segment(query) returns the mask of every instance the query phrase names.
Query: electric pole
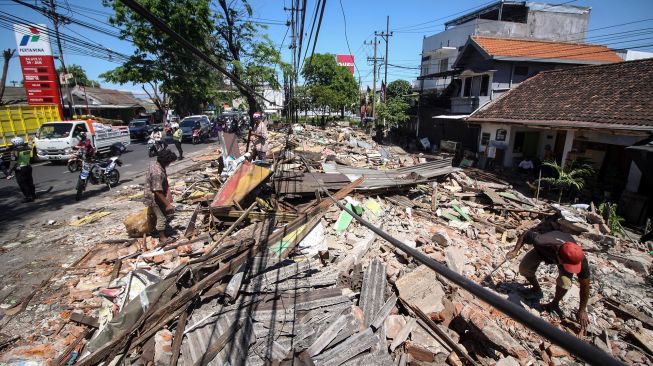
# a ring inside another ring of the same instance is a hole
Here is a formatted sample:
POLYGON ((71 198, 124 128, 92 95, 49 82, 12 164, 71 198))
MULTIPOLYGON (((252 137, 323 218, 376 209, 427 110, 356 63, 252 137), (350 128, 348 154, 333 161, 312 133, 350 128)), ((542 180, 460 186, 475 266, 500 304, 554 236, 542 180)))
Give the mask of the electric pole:
MULTIPOLYGON (((59 53, 59 60, 62 66, 63 75, 67 75, 67 70, 65 65, 59 31, 59 20, 58 16, 56 12, 56 6, 54 0, 49 0, 49 2, 51 13, 51 18, 53 22, 53 25, 59 53)), ((72 94, 69 87, 66 78, 66 87, 68 99, 68 107, 70 115, 70 119, 75 113, 73 103, 72 94)), ((59 83, 58 77, 56 82, 59 83)))
MULTIPOLYGON (((377 61, 382 60, 382 58, 377 58, 377 46, 379 42, 378 43, 377 38, 376 35, 373 42, 374 50, 374 57, 372 58, 367 57, 367 62, 372 61, 373 63, 373 85, 371 105, 372 114, 372 118, 376 117, 375 116, 375 99, 377 72, 377 61)), ((364 43, 364 44, 369 45, 369 43, 365 42, 364 43)))
POLYGON ((383 89, 382 93, 384 103, 386 100, 386 93, 388 81, 388 49, 389 37, 393 36, 393 32, 389 32, 389 16, 387 16, 386 28, 386 32, 375 32, 375 36, 381 36, 385 41, 385 62, 384 83, 385 87, 383 89))

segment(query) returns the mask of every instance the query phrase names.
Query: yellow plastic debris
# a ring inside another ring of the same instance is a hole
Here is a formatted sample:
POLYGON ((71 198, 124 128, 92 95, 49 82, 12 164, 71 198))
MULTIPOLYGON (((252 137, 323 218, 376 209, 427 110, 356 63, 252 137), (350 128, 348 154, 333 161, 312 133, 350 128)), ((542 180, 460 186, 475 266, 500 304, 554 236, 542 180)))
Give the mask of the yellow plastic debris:
POLYGON ((74 226, 80 226, 88 224, 96 221, 110 214, 111 214, 111 212, 105 211, 99 211, 94 213, 77 220, 74 221, 69 225, 74 226))

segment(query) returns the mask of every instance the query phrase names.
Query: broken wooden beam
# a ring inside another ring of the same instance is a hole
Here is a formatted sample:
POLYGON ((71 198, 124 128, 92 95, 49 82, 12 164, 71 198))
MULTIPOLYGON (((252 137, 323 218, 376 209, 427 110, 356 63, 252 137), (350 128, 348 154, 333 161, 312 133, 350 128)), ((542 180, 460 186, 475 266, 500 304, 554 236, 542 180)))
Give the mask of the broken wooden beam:
POLYGON ((97 318, 89 316, 84 315, 83 313, 77 312, 73 312, 70 316, 70 321, 71 321, 84 325, 94 328, 99 328, 99 322, 97 318))

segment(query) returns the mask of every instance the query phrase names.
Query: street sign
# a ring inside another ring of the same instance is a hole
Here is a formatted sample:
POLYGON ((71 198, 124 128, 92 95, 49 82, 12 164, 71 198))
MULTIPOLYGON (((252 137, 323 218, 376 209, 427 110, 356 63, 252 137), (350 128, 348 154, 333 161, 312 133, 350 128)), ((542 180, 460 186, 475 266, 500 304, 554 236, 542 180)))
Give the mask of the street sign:
POLYGON ((61 73, 59 76, 60 84, 62 84, 63 85, 69 83, 67 82, 73 78, 73 75, 70 73, 66 73, 68 74, 61 73))
POLYGON ((32 105, 45 104, 57 104, 62 118, 59 89, 57 83, 57 73, 55 68, 49 39, 47 26, 42 24, 14 24, 14 32, 22 71, 24 80, 24 85, 27 97, 28 104, 32 105))

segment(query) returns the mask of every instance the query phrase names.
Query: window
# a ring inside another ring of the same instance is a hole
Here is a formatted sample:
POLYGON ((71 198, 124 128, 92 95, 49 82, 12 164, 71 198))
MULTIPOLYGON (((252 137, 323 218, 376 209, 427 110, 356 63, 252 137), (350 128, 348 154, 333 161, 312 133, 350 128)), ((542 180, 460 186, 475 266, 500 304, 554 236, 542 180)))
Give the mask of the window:
POLYGON ((424 56, 422 58, 422 62, 427 61, 431 59, 431 56, 429 55, 424 56))
POLYGON ((439 63, 439 70, 440 72, 447 71, 448 69, 448 58, 444 58, 446 59, 441 59, 439 63))
POLYGON ((489 75, 485 74, 486 75, 482 75, 481 81, 480 92, 480 96, 488 96, 489 94, 489 75))
POLYGON ((483 132, 481 136, 481 140, 480 145, 485 146, 487 146, 489 142, 491 135, 491 134, 487 132, 483 132))
POLYGON ((464 83, 463 97, 470 97, 471 95, 472 78, 465 78, 464 83))
POLYGON ((514 75, 525 76, 529 75, 528 74, 528 66, 515 66, 514 71, 514 75))

